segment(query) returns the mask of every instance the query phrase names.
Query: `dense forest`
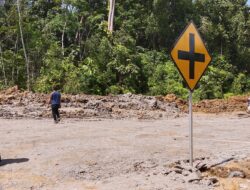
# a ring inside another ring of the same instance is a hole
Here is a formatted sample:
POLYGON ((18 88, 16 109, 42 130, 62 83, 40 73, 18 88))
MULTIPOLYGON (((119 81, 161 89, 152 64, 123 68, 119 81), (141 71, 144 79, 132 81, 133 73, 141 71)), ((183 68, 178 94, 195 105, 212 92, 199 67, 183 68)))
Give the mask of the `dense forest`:
POLYGON ((53 85, 58 85, 63 93, 72 93, 101 94, 99 95, 126 93, 136 93, 152 95, 162 95, 173 93, 186 99, 188 92, 185 83, 170 58, 170 50, 176 39, 188 23, 193 20, 212 55, 213 59, 205 74, 201 79, 194 93, 194 98, 198 100, 208 98, 224 98, 232 95, 250 92, 250 20, 249 13, 250 7, 246 4, 247 0, 116 0, 115 5, 114 30, 111 34, 108 30, 109 0, 0 0, 0 89, 15 85, 23 89, 39 92, 50 92, 53 85))

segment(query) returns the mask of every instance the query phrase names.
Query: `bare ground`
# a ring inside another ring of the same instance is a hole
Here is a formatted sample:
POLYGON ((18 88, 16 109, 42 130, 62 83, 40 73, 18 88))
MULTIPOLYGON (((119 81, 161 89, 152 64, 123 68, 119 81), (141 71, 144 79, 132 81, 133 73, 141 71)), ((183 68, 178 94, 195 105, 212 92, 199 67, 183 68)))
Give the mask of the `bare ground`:
MULTIPOLYGON (((208 185, 206 180, 200 180, 188 183, 188 176, 182 175, 175 172, 168 172, 170 165, 178 161, 189 159, 188 117, 184 115, 183 117, 173 117, 154 120, 124 119, 64 119, 58 124, 54 124, 51 119, 0 119, 0 153, 2 157, 0 164, 0 190, 107 190, 199 190, 214 189, 227 190, 250 189, 249 175, 245 169, 245 178, 228 178, 228 176, 221 176, 216 167, 203 173, 204 178, 215 177, 220 181, 214 185, 208 185)), ((210 162, 215 163, 232 158, 230 162, 217 166, 227 168, 227 164, 243 168, 249 168, 250 148, 250 116, 239 112, 227 114, 194 114, 194 158, 205 158, 210 162)))

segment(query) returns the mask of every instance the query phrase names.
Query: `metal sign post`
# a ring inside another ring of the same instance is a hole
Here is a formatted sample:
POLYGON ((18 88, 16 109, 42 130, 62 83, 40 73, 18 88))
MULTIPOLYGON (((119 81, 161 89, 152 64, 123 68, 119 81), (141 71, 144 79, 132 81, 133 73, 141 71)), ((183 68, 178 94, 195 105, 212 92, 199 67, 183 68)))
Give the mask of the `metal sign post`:
POLYGON ((200 79, 204 73, 212 59, 199 33, 195 24, 191 21, 187 26, 179 37, 176 41, 170 54, 173 61, 178 69, 184 80, 185 80, 190 91, 189 96, 189 128, 190 132, 189 137, 190 155, 190 159, 189 161, 191 166, 193 166, 193 124, 192 101, 192 93, 200 79))
POLYGON ((189 94, 189 142, 190 158, 189 162, 191 166, 192 168, 193 166, 193 119, 192 104, 192 92, 190 89, 189 94))

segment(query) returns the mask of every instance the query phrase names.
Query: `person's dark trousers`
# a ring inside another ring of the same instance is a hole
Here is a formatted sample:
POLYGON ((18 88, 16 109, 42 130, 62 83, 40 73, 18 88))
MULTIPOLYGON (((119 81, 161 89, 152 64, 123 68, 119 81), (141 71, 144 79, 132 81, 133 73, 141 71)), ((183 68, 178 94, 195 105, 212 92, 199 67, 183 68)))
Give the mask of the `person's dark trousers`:
POLYGON ((59 121, 57 120, 61 118, 60 117, 59 110, 58 110, 60 106, 61 105, 55 104, 51 106, 52 108, 52 113, 54 120, 55 121, 59 121))

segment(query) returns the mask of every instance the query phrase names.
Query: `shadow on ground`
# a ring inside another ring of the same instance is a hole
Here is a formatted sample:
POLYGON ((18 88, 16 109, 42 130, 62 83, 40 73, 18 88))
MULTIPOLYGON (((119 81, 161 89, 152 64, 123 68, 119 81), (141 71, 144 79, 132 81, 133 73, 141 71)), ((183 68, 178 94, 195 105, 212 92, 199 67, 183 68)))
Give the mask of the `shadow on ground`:
POLYGON ((10 164, 19 163, 27 162, 30 160, 27 158, 18 158, 14 159, 2 159, 0 162, 0 166, 2 166, 10 164))

